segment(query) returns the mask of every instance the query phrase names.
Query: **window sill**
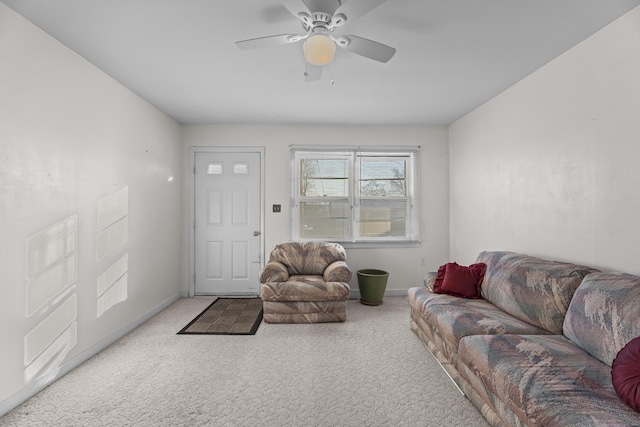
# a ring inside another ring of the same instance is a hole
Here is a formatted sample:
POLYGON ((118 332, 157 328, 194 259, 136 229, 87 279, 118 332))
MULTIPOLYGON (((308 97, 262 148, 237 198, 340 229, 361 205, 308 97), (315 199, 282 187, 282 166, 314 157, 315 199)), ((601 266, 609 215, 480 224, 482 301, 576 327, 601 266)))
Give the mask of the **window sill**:
POLYGON ((364 249, 387 248, 416 248, 421 246, 421 241, 387 241, 385 242, 336 242, 341 244, 345 249, 364 249))

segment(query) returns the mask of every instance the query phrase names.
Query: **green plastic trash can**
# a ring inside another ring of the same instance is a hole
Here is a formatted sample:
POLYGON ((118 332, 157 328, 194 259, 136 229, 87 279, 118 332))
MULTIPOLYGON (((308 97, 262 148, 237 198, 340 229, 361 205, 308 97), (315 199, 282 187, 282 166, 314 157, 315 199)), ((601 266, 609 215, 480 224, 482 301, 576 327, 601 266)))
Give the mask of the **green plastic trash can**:
POLYGON ((389 275, 387 271, 376 269, 364 269, 357 271, 358 284, 361 296, 360 301, 362 304, 375 306, 383 303, 383 299, 389 275))

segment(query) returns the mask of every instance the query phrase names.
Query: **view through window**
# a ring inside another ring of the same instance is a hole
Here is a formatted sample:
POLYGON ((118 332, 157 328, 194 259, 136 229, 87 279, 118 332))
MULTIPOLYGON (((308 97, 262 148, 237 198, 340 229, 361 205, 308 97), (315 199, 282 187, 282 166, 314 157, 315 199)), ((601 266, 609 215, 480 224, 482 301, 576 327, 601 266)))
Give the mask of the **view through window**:
POLYGON ((417 148, 409 150, 375 149, 328 150, 303 148, 292 148, 293 172, 292 184, 293 198, 293 238, 303 240, 329 240, 341 242, 376 242, 415 241, 419 240, 418 226, 417 179, 417 148))

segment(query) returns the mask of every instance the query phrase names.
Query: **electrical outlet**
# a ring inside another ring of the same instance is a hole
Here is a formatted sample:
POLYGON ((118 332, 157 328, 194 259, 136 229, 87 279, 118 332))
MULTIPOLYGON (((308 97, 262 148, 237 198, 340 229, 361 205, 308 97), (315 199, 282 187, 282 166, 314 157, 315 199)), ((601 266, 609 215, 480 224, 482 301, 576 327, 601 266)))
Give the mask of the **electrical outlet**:
POLYGON ((272 208, 272 211, 275 213, 280 213, 281 211, 281 205, 279 204, 274 204, 272 208))
POLYGON ((426 264, 426 260, 423 256, 420 261, 420 265, 423 266, 427 265, 426 264))

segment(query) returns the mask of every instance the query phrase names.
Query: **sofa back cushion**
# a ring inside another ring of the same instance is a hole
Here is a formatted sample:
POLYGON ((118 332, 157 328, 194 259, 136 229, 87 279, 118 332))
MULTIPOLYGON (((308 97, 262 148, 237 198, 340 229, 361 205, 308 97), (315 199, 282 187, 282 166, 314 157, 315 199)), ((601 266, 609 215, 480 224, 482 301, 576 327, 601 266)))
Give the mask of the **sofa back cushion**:
POLYGON ((279 262, 286 266, 290 275, 323 275, 324 270, 335 261, 346 261, 346 253, 344 249, 340 244, 324 242, 288 242, 276 246, 271 253, 270 260, 279 262))
POLYGON ((506 312, 519 319, 546 330, 554 334, 562 334, 564 318, 574 293, 586 275, 599 270, 588 267, 567 263, 552 261, 512 252, 481 252, 476 262, 485 263, 487 267, 482 287, 482 296, 487 300, 506 312))
POLYGON ((576 291, 569 307, 564 323, 564 335, 594 357, 611 366, 618 352, 629 342, 640 335, 640 277, 627 274, 615 273, 594 273, 585 278, 583 282, 576 291))

